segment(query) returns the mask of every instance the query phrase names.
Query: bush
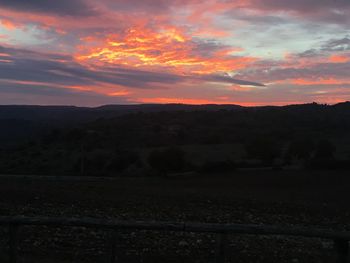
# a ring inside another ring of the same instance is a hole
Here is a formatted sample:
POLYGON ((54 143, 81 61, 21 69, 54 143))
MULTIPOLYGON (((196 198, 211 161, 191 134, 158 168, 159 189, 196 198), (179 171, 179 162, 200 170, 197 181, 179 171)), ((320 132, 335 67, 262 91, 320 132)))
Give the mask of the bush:
POLYGON ((333 160, 334 158, 334 154, 336 149, 334 145, 328 140, 327 139, 323 139, 318 142, 316 149, 315 154, 313 159, 322 161, 323 160, 333 160))
POLYGON ((185 153, 182 149, 173 147, 162 150, 156 150, 151 152, 148 158, 148 162, 152 169, 156 170, 159 174, 165 175, 170 172, 179 172, 184 171, 185 168, 187 163, 185 159, 185 153))
POLYGON ((198 171, 206 173, 223 172, 228 172, 236 169, 236 165, 234 162, 228 160, 224 161, 208 161, 203 164, 198 171))
POLYGON ((308 162, 307 161, 306 167, 307 169, 318 170, 349 170, 350 168, 350 161, 348 160, 334 160, 336 159, 330 160, 319 160, 313 159, 308 162))
POLYGON ((257 138, 253 140, 245 145, 246 151, 249 157, 258 159, 264 163, 265 164, 267 164, 272 165, 275 159, 281 155, 281 153, 282 149, 280 144, 279 144, 274 140, 269 138, 261 137, 262 138, 257 138))
POLYGON ((140 158, 137 152, 129 151, 119 151, 111 158, 110 159, 108 163, 107 168, 109 171, 121 172, 127 169, 131 166, 141 166, 141 163, 140 158))
POLYGON ((285 157, 286 157, 287 160, 294 159, 298 160, 307 161, 310 159, 315 148, 315 146, 313 140, 308 138, 300 138, 296 139, 290 143, 285 157))

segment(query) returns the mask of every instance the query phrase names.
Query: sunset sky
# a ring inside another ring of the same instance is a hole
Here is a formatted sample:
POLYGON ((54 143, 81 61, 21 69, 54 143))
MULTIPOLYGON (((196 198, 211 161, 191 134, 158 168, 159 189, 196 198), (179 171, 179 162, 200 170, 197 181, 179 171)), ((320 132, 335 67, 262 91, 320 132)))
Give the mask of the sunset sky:
POLYGON ((268 105, 281 105, 310 102, 333 103, 350 100, 350 0, 172 0, 0 0, 0 104, 29 104, 95 106, 106 104, 162 103, 268 105))

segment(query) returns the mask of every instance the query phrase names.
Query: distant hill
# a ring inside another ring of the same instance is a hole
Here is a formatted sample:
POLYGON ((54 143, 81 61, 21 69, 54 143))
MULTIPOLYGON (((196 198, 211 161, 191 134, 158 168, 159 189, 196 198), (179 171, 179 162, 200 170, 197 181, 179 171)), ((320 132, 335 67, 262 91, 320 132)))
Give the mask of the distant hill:
POLYGON ((350 102, 344 102, 332 106, 313 103, 307 104, 282 106, 246 107, 236 105, 217 105, 213 104, 203 105, 171 104, 150 104, 128 105, 106 105, 94 108, 69 106, 42 106, 0 105, 0 143, 3 145, 13 144, 39 136, 48 131, 57 128, 62 128, 78 126, 84 123, 88 123, 100 119, 112 119, 126 114, 137 113, 186 112, 209 112, 228 111, 237 112, 241 111, 256 112, 260 114, 262 118, 274 118, 279 119, 278 115, 287 113, 297 115, 295 118, 300 119, 302 118, 300 114, 313 115, 326 117, 329 115, 334 115, 333 119, 350 115, 350 102), (270 117, 271 112, 273 113, 270 117))
POLYGON ((69 106, 48 106, 26 105, 0 105, 0 144, 5 145, 12 145, 40 136, 50 130, 63 127, 81 125, 79 124, 102 118, 113 118, 125 114, 135 112, 151 112, 174 111, 203 111, 232 110, 240 109, 243 107, 236 105, 196 105, 174 104, 142 104, 138 105, 106 105, 94 108, 69 106))
POLYGON ((139 104, 137 105, 106 105, 94 108, 69 106, 29 106, 13 105, 15 106, 0 105, 0 119, 13 119, 36 120, 75 121, 77 120, 82 121, 98 118, 106 118, 132 112, 148 112, 171 111, 190 111, 205 110, 209 111, 224 110, 234 110, 243 108, 242 106, 236 105, 197 105, 175 104, 139 104))
POLYGON ((217 169, 233 169, 238 166, 253 168, 257 165, 263 166, 280 165, 302 165, 308 167, 327 169, 331 167, 342 169, 350 168, 350 102, 346 102, 334 105, 328 105, 312 103, 300 105, 253 107, 245 107, 234 105, 187 105, 183 104, 107 105, 95 108, 63 106, 0 106, 0 174, 74 174, 86 172, 92 175, 113 174, 122 172, 126 174, 145 175, 152 169, 160 169, 171 160, 178 162, 173 169, 197 169, 201 171, 217 171, 217 169))

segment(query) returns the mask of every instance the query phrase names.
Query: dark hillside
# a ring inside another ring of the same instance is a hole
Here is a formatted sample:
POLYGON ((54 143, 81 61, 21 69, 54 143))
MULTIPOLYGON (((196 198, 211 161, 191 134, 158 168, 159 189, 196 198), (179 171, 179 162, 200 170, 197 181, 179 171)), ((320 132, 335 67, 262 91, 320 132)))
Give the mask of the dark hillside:
POLYGON ((295 105, 280 107, 241 107, 233 105, 202 105, 198 106, 177 104, 163 105, 110 105, 97 108, 17 106, 0 106, 0 122, 2 126, 0 136, 1 148, 8 149, 0 157, 0 173, 70 174, 85 173, 94 175, 135 174, 147 174, 153 170, 166 169, 158 172, 164 174, 168 168, 159 166, 155 163, 168 163, 170 167, 180 167, 177 172, 225 169, 263 167, 286 167, 292 165, 300 167, 316 167, 321 169, 338 167, 342 169, 349 167, 350 151, 348 135, 350 131, 350 118, 349 102, 332 106, 313 103, 302 105, 295 105), (159 159, 168 155, 168 161, 159 159), (182 163, 171 164, 175 159, 182 163))

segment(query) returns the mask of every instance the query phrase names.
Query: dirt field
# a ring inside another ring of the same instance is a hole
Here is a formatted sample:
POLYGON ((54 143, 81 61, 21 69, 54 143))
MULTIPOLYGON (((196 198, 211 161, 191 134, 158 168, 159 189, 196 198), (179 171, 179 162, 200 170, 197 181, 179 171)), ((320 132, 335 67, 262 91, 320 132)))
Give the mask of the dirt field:
MULTIPOLYGON (((348 208, 350 177, 344 172, 256 171, 241 171, 230 174, 212 175, 203 175, 181 178, 116 178, 112 180, 73 180, 68 178, 59 180, 42 178, 37 179, 0 176, 0 215, 51 216, 110 218, 133 220, 150 220, 195 222, 294 225, 343 230, 349 230, 350 214, 348 208)), ((80 229, 53 229, 26 227, 21 232, 21 252, 24 262, 49 262, 53 259, 59 259, 63 262, 107 262, 109 232, 80 229)), ((118 255, 121 262, 212 262, 214 257, 215 237, 211 235, 203 235, 172 233, 168 234, 143 231, 139 232, 119 233, 118 255)), ((328 262, 332 256, 332 244, 327 241, 295 238, 261 237, 238 235, 230 238, 229 247, 229 262, 328 262)), ((5 247, 6 239, 2 239, 1 246, 5 247)))

